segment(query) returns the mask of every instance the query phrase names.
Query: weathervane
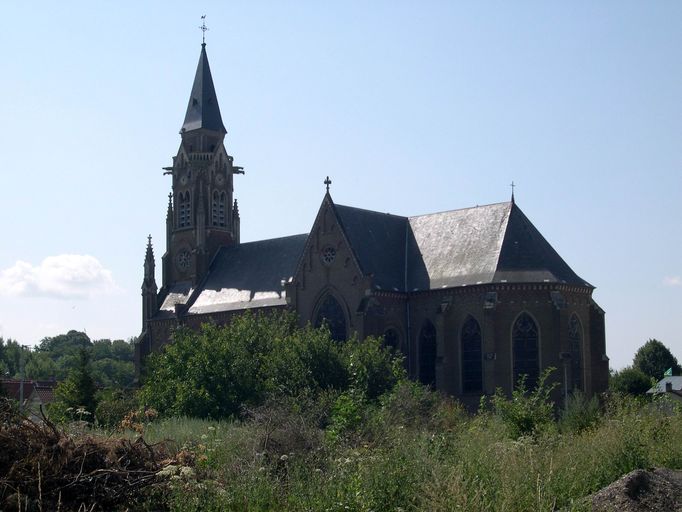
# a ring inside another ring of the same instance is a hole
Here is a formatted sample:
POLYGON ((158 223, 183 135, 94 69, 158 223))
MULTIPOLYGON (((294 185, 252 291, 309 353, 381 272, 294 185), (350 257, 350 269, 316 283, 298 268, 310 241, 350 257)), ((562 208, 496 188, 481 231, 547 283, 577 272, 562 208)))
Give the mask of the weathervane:
POLYGON ((329 177, 328 175, 324 181, 325 186, 326 184, 326 191, 329 192, 330 185, 332 182, 329 177))
POLYGON ((202 15, 201 17, 202 21, 202 25, 199 27, 202 32, 202 45, 205 45, 205 32, 209 30, 207 26, 205 25, 205 21, 206 15, 202 15))

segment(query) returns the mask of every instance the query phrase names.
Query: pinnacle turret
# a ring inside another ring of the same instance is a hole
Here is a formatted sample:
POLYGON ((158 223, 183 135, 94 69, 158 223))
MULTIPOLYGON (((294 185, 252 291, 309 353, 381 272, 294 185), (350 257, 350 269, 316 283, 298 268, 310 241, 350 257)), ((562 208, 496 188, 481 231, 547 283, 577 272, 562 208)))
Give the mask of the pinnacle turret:
POLYGON ((151 235, 149 235, 146 250, 144 266, 144 282, 143 286, 147 285, 151 285, 153 282, 153 287, 156 288, 154 273, 155 273, 155 262, 151 235))

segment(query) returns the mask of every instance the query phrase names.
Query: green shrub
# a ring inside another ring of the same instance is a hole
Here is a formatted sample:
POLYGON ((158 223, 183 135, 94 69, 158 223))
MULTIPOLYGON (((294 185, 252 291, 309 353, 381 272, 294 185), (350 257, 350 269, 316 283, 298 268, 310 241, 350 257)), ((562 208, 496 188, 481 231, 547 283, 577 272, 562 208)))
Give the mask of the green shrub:
POLYGON ((199 332, 181 328, 174 333, 173 342, 165 346, 163 352, 149 356, 140 401, 166 415, 214 418, 239 417, 244 409, 259 405, 271 396, 290 397, 351 389, 369 399, 375 399, 405 377, 400 358, 394 356, 390 350, 382 348, 378 340, 370 338, 362 342, 354 339, 341 344, 333 340, 327 328, 298 327, 296 317, 288 312, 257 315, 247 313, 233 318, 227 326, 203 325, 199 332))
POLYGON ((522 436, 536 434, 542 429, 553 424, 553 403, 549 397, 557 384, 548 384, 547 379, 555 369, 550 367, 540 374, 536 387, 532 390, 526 390, 526 375, 522 375, 512 393, 511 401, 507 398, 499 387, 491 399, 494 412, 500 417, 507 427, 511 437, 517 439, 522 436))
POLYGON ((399 382, 406 379, 406 374, 403 363, 403 357, 390 349, 382 347, 382 339, 369 337, 361 341, 355 337, 342 344, 342 354, 344 355, 351 387, 360 392, 369 400, 373 400, 390 390, 399 382))
POLYGON ((108 428, 114 428, 119 426, 126 415, 139 407, 135 396, 133 392, 119 389, 108 389, 97 392, 97 405, 95 411, 95 420, 100 426, 108 428))
POLYGON ((365 397, 361 392, 351 389, 340 394, 336 400, 332 408, 330 422, 327 432, 329 439, 335 441, 342 435, 358 428, 363 418, 362 414, 367 405, 365 397))
POLYGON ((588 398, 581 390, 577 390, 569 395, 563 410, 561 411, 560 416, 559 427, 562 432, 579 432, 593 426, 599 421, 600 415, 599 399, 595 396, 588 398))

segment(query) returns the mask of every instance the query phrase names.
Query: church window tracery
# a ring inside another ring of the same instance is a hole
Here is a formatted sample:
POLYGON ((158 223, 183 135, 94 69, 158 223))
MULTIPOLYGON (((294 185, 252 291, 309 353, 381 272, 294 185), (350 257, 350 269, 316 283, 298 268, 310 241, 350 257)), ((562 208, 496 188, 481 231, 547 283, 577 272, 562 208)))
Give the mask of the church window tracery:
POLYGON ((347 337, 346 321, 343 309, 334 296, 328 293, 321 302, 316 315, 314 324, 316 328, 326 324, 330 331, 332 339, 336 341, 345 341, 347 337))
POLYGON ((191 226, 191 199, 190 192, 189 191, 185 192, 181 192, 179 195, 178 220, 178 224, 180 228, 187 227, 191 226))
POLYGON ((529 314, 524 312, 517 319, 514 324, 512 331, 514 386, 522 375, 526 375, 526 386, 529 390, 536 386, 539 374, 539 337, 537 324, 529 314))
POLYGON ((434 325, 427 319, 421 329, 419 339, 419 379, 421 383, 435 388, 436 384, 436 364, 437 352, 436 331, 434 325))
POLYGON ((383 339, 383 343, 384 347, 389 347, 395 351, 398 351, 400 347, 400 340, 398 332, 394 328, 390 328, 385 331, 383 339))
POLYGON ((214 226, 225 227, 226 223, 225 209, 226 197, 225 192, 214 191, 212 198, 212 225, 214 226))
POLYGON ((461 352, 462 374, 462 388, 464 393, 476 392, 480 392, 483 387, 482 356, 482 337, 480 325, 470 314, 462 325, 461 336, 461 352))
POLYGON ((568 331, 568 336, 570 345, 571 357, 570 362, 572 388, 582 390, 582 326, 576 314, 574 313, 569 320, 568 331))
POLYGON ((321 258, 323 263, 328 266, 334 262, 336 255, 336 251, 332 246, 327 246, 322 250, 321 254, 321 258))

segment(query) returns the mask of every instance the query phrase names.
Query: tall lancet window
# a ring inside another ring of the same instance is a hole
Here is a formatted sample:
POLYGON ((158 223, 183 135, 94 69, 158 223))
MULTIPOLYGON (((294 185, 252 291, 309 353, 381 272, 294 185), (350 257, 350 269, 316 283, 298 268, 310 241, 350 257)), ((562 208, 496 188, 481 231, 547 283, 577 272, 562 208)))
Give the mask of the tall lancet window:
POLYGON ((524 312, 519 316, 514 324, 512 332, 514 382, 514 386, 522 375, 526 375, 526 385, 527 389, 531 389, 536 386, 539 373, 539 337, 537 325, 531 316, 524 312))
POLYGON ((225 206, 226 200, 226 196, 225 192, 214 191, 212 197, 212 225, 215 226, 225 227, 226 223, 225 206))
POLYGON ((318 308, 314 323, 315 327, 319 327, 325 323, 329 329, 332 339, 336 341, 345 341, 347 337, 346 321, 342 306, 331 294, 327 294, 321 302, 318 308))
POLYGON ((482 338, 480 325, 472 316, 468 316, 462 327, 461 337, 462 384, 464 393, 480 392, 483 387, 482 358, 482 338))
POLYGON ((425 320, 420 332, 419 339, 419 379, 421 383, 435 388, 436 384, 436 368, 437 350, 436 331, 434 326, 429 320, 425 320))
POLYGON ((190 192, 189 191, 185 192, 181 192, 179 195, 178 216, 178 223, 179 227, 187 227, 191 226, 191 199, 190 192))
POLYGON ((568 331, 568 336, 570 344, 571 356, 570 362, 571 368, 571 384, 573 389, 583 389, 582 380, 582 326, 576 314, 573 314, 569 321, 568 331))

